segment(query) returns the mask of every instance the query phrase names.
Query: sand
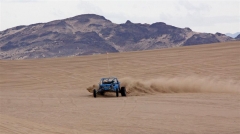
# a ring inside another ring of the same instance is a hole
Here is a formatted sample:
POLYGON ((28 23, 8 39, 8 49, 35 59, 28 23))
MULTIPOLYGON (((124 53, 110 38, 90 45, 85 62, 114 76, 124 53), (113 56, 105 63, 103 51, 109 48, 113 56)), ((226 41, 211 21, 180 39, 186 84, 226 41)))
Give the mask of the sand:
POLYGON ((78 57, 26 60, 12 61, 0 60, 0 133, 6 134, 25 133, 45 133, 49 134, 60 133, 74 134, 81 133, 177 133, 195 133, 199 134, 206 133, 216 134, 221 133, 240 133, 240 65, 240 42, 229 42, 225 43, 156 50, 110 54, 109 53, 110 75, 118 77, 120 79, 122 86, 126 86, 128 92, 127 97, 117 97, 111 93, 93 98, 92 94, 86 89, 98 83, 100 78, 109 76, 108 74, 107 59, 106 55, 98 55, 78 57))

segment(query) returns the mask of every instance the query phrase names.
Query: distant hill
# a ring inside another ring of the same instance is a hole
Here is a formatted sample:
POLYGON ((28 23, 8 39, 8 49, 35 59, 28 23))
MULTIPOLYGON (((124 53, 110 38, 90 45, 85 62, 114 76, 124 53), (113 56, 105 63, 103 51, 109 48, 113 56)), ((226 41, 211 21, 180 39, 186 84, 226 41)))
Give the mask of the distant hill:
POLYGON ((240 40, 240 34, 236 37, 235 38, 236 40, 240 40))
POLYGON ((43 23, 34 24, 27 26, 19 26, 5 30, 0 32, 0 59, 27 59, 34 58, 57 57, 70 56, 89 55, 110 52, 134 51, 155 49, 203 44, 232 41, 236 40, 221 33, 212 34, 208 33, 200 33, 192 31, 190 28, 180 28, 166 24, 162 22, 158 22, 151 24, 132 23, 129 19, 126 23, 118 24, 113 23, 102 16, 91 14, 85 14, 70 18, 43 23))
POLYGON ((224 34, 230 37, 235 38, 240 34, 240 32, 235 32, 237 33, 228 33, 224 34))

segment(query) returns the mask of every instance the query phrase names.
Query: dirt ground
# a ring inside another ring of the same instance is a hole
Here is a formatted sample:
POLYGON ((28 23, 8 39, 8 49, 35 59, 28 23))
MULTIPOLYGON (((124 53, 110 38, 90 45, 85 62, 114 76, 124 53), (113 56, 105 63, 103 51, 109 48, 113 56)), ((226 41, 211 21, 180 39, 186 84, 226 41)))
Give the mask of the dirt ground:
POLYGON ((42 59, 12 61, 6 60, 0 60, 0 134, 7 134, 29 133, 36 134, 54 134, 58 133, 67 134, 90 133, 149 133, 156 134, 163 133, 216 134, 223 133, 240 134, 240 128, 240 42, 229 42, 227 43, 204 45, 147 51, 108 54, 109 60, 110 75, 118 77, 127 88, 128 92, 127 97, 115 97, 115 94, 108 94, 94 98, 90 92, 86 89, 99 82, 100 77, 109 77, 108 70, 107 54, 99 55, 77 57, 42 59))

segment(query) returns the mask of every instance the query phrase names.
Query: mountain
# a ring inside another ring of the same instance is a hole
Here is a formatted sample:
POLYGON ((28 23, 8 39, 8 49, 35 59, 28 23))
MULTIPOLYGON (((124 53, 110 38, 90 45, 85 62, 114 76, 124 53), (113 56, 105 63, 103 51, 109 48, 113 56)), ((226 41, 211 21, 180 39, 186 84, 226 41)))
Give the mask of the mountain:
POLYGON ((240 40, 240 34, 234 38, 237 40, 240 40))
POLYGON ((226 35, 233 38, 237 37, 240 33, 240 32, 235 32, 237 33, 228 33, 224 34, 226 35))
POLYGON ((208 33, 198 33, 193 31, 189 28, 180 28, 165 24, 166 23, 160 22, 148 24, 133 23, 129 20, 122 24, 115 24, 105 18, 105 17, 93 14, 85 14, 70 18, 43 23, 34 24, 27 26, 19 26, 5 30, 0 32, 0 59, 26 59, 37 58, 54 57, 73 56, 97 54, 109 52, 137 51, 141 50, 158 49, 163 48, 185 46, 203 44, 222 42, 231 41, 236 40, 221 33, 212 34, 208 33))

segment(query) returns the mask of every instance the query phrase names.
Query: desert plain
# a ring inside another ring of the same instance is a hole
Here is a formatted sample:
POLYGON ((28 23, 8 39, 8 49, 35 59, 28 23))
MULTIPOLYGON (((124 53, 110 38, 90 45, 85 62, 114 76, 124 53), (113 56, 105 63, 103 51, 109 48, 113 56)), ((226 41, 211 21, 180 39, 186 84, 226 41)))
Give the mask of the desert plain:
POLYGON ((46 59, 16 60, 0 60, 0 134, 71 134, 94 133, 104 134, 112 133, 116 134, 125 133, 177 134, 181 133, 188 134, 240 134, 240 42, 231 42, 211 44, 146 51, 127 52, 75 57, 52 58, 46 59), (94 99, 91 92, 93 85, 97 85, 101 77, 107 77, 114 76, 120 79, 122 85, 127 87, 127 97, 116 97, 114 93, 109 93, 104 96, 98 96, 94 99))

